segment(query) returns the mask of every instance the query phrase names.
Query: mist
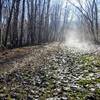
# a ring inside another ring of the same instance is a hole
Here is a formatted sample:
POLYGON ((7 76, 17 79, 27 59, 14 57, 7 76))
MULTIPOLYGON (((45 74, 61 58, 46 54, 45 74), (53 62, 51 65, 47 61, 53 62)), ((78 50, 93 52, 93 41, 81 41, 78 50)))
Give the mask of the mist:
POLYGON ((65 45, 66 46, 70 48, 72 48, 78 51, 82 51, 81 52, 85 51, 85 52, 94 50, 95 46, 96 47, 86 35, 84 35, 85 33, 81 31, 79 30, 81 29, 75 28, 71 28, 73 29, 69 29, 66 33, 65 38, 66 38, 64 43, 65 45))

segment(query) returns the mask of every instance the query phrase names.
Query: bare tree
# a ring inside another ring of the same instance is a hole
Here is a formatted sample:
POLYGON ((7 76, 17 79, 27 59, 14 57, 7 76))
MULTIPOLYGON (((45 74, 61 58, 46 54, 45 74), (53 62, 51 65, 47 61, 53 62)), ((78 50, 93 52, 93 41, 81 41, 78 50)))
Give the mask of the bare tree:
POLYGON ((2 9, 4 1, 5 0, 0 0, 0 47, 2 44, 2 36, 1 32, 2 28, 2 9))
POLYGON ((39 27, 39 33, 38 38, 39 36, 38 43, 42 43, 41 42, 43 38, 42 33, 43 35, 43 30, 42 30, 44 22, 44 14, 45 8, 46 0, 43 0, 43 4, 42 11, 40 16, 39 27))
POLYGON ((1 25, 1 21, 3 27, 0 26, 0 30, 2 29, 2 36, 1 35, 1 30, 0 33, 0 39, 2 38, 3 44, 7 47, 8 45, 13 48, 16 47, 25 45, 27 40, 27 45, 32 45, 44 43, 53 41, 57 41, 61 40, 61 39, 64 34, 60 34, 63 32, 64 28, 61 28, 66 24, 62 24, 64 23, 62 22, 67 23, 68 18, 67 14, 68 16, 67 10, 64 12, 66 12, 63 16, 63 13, 65 9, 61 7, 64 5, 61 2, 63 0, 59 0, 60 2, 57 2, 53 3, 52 0, 15 0, 0 0, 0 6, 1 4, 2 9, 0 9, 0 23, 1 25), (2 2, 1 1, 5 1, 4 4, 3 8, 2 6, 2 2), (64 18, 64 20, 61 19, 64 18))
POLYGON ((80 6, 76 5, 70 1, 68 0, 72 5, 80 11, 84 18, 85 23, 87 23, 88 27, 89 33, 91 33, 92 41, 93 39, 94 43, 99 43, 98 34, 98 9, 96 0, 86 0, 85 5, 85 7, 83 6, 80 0, 77 0, 77 1, 79 5, 80 6))
POLYGON ((0 47, 1 45, 1 29, 2 17, 2 4, 1 0, 0 1, 0 47))
POLYGON ((7 42, 9 33, 10 21, 11 23, 12 15, 13 11, 16 0, 13 0, 12 3, 12 5, 9 16, 7 23, 6 33, 5 36, 4 42, 4 46, 7 46, 7 42))
POLYGON ((20 0, 16 0, 14 11, 13 19, 12 32, 12 41, 11 42, 13 47, 19 46, 18 45, 18 28, 17 30, 18 26, 18 20, 19 10, 20 0))
POLYGON ((22 7, 22 11, 21 24, 21 31, 19 43, 21 43, 18 45, 22 46, 23 41, 24 29, 23 31, 24 26, 24 22, 25 12, 25 0, 23 0, 22 7))
POLYGON ((45 20, 45 40, 43 41, 47 42, 48 41, 49 31, 49 25, 50 13, 50 6, 51 0, 48 0, 47 5, 47 10, 45 20))

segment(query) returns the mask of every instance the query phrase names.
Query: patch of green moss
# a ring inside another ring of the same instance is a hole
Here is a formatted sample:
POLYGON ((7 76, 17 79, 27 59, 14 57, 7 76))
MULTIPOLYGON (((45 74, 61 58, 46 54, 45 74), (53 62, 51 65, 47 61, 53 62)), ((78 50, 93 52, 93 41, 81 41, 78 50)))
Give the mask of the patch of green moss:
POLYGON ((48 80, 48 84, 49 83, 47 87, 45 88, 45 92, 44 93, 40 98, 40 100, 44 100, 48 97, 52 97, 53 92, 52 88, 54 87, 53 81, 52 80, 48 80), (48 93, 48 91, 49 91, 49 92, 48 93))
POLYGON ((100 70, 97 70, 96 73, 100 73, 100 70))
POLYGON ((94 81, 97 83, 100 83, 100 78, 98 78, 94 81))
POLYGON ((94 59, 94 57, 89 55, 85 55, 81 57, 81 60, 86 63, 88 64, 92 62, 94 59))
POLYGON ((75 92, 71 91, 73 92, 68 92, 69 98, 71 100, 84 100, 87 94, 86 90, 85 92, 78 91, 80 92, 75 92))
POLYGON ((95 64, 96 66, 100 66, 100 57, 95 57, 95 64))
MULTIPOLYGON (((98 67, 99 68, 100 64, 100 56, 94 55, 84 55, 79 57, 80 63, 81 65, 82 63, 82 68, 80 69, 87 70, 88 70, 89 73, 93 72, 94 73, 95 72, 96 73, 100 72, 100 71, 98 68, 97 70, 93 70, 94 67, 98 67)), ((86 72, 86 74, 87 74, 87 73, 86 72)), ((86 76, 86 75, 85 74, 85 76, 86 76)))
POLYGON ((11 95, 8 95, 7 100, 14 100, 9 96, 11 95))
POLYGON ((96 65, 100 66, 100 57, 99 56, 91 55, 84 55, 80 57, 80 60, 86 65, 90 65, 94 63, 95 61, 95 65, 96 65))
POLYGON ((52 84, 51 86, 48 86, 45 90, 44 94, 40 97, 40 100, 44 100, 48 97, 51 97, 53 93, 53 90, 50 88, 52 88, 52 84), (48 91, 49 91, 49 92, 48 93, 48 91))
POLYGON ((96 94, 100 96, 100 89, 97 89, 95 90, 96 94))
POLYGON ((83 85, 84 86, 88 84, 88 85, 93 84, 100 83, 100 79, 98 78, 94 80, 90 79, 92 80, 86 80, 88 79, 84 80, 80 80, 77 82, 79 85, 83 85))
POLYGON ((91 80, 79 80, 77 83, 81 85, 93 84, 92 83, 94 82, 91 80))

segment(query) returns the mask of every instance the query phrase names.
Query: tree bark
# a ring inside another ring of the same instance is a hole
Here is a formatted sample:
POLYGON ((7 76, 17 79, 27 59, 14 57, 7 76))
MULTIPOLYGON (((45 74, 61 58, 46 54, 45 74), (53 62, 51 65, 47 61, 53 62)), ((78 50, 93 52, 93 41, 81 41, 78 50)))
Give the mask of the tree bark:
POLYGON ((21 25, 21 29, 20 40, 19 44, 20 43, 19 45, 22 46, 23 40, 23 33, 24 23, 25 11, 25 0, 23 0, 22 8, 22 12, 21 25))
POLYGON ((11 23, 12 15, 13 11, 16 0, 13 0, 11 9, 10 14, 8 19, 7 24, 6 32, 4 42, 4 46, 7 46, 7 42, 9 33, 10 21, 11 23))
POLYGON ((1 30, 2 18, 2 7, 1 0, 0 1, 0 47, 1 45, 1 30))

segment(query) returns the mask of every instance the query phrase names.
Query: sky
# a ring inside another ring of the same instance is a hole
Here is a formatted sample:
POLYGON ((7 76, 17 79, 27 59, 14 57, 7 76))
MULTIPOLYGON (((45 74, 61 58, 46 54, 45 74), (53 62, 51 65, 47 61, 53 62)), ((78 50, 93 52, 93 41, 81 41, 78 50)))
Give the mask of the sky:
MULTIPOLYGON (((77 0, 68 0, 74 3, 75 4, 77 4, 77 0)), ((86 0, 81 0, 79 1, 84 2, 86 0)), ((69 1, 67 0, 62 0, 65 1, 69 1)))

